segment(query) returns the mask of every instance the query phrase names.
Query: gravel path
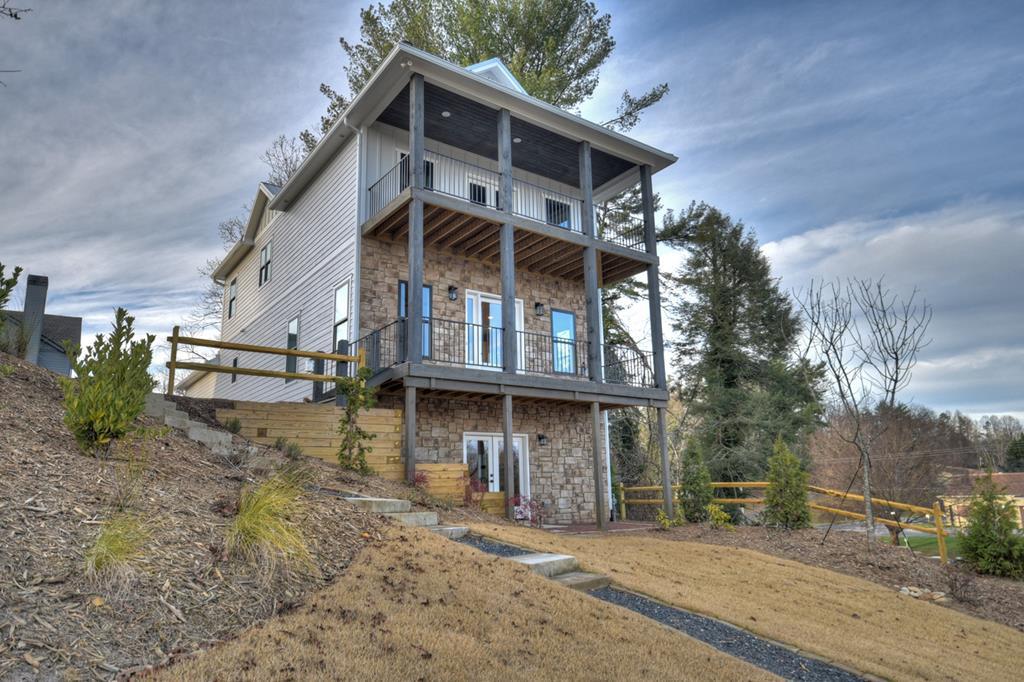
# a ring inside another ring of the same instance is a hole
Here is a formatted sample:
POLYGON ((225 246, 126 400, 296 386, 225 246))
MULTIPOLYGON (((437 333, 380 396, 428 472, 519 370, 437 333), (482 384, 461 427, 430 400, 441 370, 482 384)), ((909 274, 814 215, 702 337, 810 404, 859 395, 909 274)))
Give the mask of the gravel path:
MULTIPOLYGON (((812 682, 856 681, 863 679, 855 674, 822 661, 804 656, 782 646, 770 642, 737 627, 678 608, 669 606, 637 594, 608 587, 588 592, 591 596, 628 609, 675 629, 730 655, 734 656, 789 680, 812 682)), ((529 554, 526 550, 468 533, 458 541, 490 554, 507 557, 529 554)))

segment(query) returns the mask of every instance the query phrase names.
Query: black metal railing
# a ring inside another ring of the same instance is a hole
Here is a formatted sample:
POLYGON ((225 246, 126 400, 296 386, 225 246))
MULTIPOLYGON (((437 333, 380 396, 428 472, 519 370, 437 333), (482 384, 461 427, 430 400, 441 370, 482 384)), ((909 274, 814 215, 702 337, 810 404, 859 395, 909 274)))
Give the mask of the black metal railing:
POLYGON ((623 212, 607 212, 600 217, 599 236, 602 240, 617 244, 635 250, 645 250, 646 244, 643 218, 634 214, 623 212))
POLYGON ((368 216, 372 217, 381 211, 409 185, 409 165, 406 157, 400 161, 369 187, 368 192, 368 216))
POLYGON ((362 350, 365 354, 365 364, 372 370, 374 374, 405 361, 406 353, 406 319, 399 319, 362 337, 351 345, 352 352, 357 353, 362 350))
POLYGON ((461 199, 482 206, 497 209, 499 204, 500 173, 484 167, 441 154, 431 153, 425 164, 427 170, 426 175, 425 187, 432 191, 461 199))
POLYGON ((653 353, 641 351, 631 347, 605 344, 603 348, 604 358, 604 382, 639 387, 655 387, 653 367, 653 353))
POLYGON ((586 378, 588 374, 588 342, 530 332, 517 331, 518 367, 526 373, 547 375, 581 377, 586 378))
POLYGON ((442 364, 500 370, 503 366, 503 345, 502 340, 503 328, 438 318, 431 318, 430 323, 431 353, 429 360, 442 364))
POLYGON ((581 232, 582 200, 563 193, 522 180, 514 179, 512 210, 514 214, 575 232, 581 232))

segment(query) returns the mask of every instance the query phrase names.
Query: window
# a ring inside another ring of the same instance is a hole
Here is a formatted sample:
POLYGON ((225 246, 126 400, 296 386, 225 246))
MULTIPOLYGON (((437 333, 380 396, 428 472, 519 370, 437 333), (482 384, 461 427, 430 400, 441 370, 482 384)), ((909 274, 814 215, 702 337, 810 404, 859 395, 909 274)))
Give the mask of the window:
POLYGON ((469 186, 469 199, 472 203, 485 206, 498 207, 499 203, 499 191, 495 185, 471 177, 468 182, 469 186))
POLYGON ((236 304, 237 288, 236 284, 238 279, 232 279, 229 285, 228 292, 228 299, 227 316, 229 320, 234 316, 236 304))
POLYGON ((554 372, 559 373, 575 374, 576 370, 575 323, 575 316, 573 312, 552 309, 552 355, 554 372))
MULTIPOLYGON (((422 354, 424 358, 430 358, 431 354, 431 328, 430 319, 432 315, 431 303, 432 295, 432 285, 423 285, 422 294, 422 313, 423 321, 422 354)), ((405 319, 408 314, 408 288, 406 280, 399 280, 398 303, 398 307, 399 317, 405 319)))
POLYGON ((568 229, 571 229, 571 209, 568 203, 550 198, 545 198, 545 211, 546 223, 568 229))
POLYGON ((259 282, 259 287, 270 281, 271 277, 272 242, 268 242, 261 250, 260 255, 259 282))
POLYGON ((349 341, 349 284, 345 283, 336 289, 335 296, 332 352, 336 352, 340 341, 349 341))
MULTIPOLYGON (((299 320, 297 316, 288 323, 286 343, 286 348, 290 350, 298 350, 299 320)), ((297 370, 297 356, 286 356, 286 365, 285 372, 295 373, 297 370)), ((285 379, 285 383, 290 383, 293 379, 285 379)))
MULTIPOLYGON (((401 165, 400 171, 400 182, 402 191, 411 184, 410 171, 410 167, 407 161, 408 157, 408 153, 399 151, 399 161, 401 165)), ((430 190, 434 190, 434 162, 424 158, 424 187, 430 190)))
MULTIPOLYGON (((232 367, 237 369, 238 365, 238 359, 236 356, 232 361, 232 367)), ((233 373, 231 375, 231 383, 235 383, 237 380, 237 374, 233 373)))

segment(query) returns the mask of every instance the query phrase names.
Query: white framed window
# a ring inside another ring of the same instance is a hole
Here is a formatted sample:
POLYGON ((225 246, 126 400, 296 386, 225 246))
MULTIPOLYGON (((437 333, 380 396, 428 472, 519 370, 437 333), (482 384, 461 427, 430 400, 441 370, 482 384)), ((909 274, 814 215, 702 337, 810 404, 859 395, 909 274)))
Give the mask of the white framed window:
POLYGON ((467 198, 472 203, 493 208, 497 208, 499 204, 499 189, 497 184, 493 178, 487 178, 477 175, 468 174, 467 177, 467 198))
POLYGON ((272 241, 261 248, 260 255, 260 261, 258 285, 261 286, 270 281, 272 272, 271 264, 272 256, 272 241))
POLYGON ((229 320, 234 316, 236 309, 237 287, 237 278, 233 278, 229 283, 228 292, 227 316, 229 320))
POLYGON ((349 341, 349 317, 350 313, 349 282, 347 281, 335 289, 334 304, 334 312, 333 333, 332 335, 333 343, 331 352, 336 352, 340 340, 349 341))
MULTIPOLYGON (((299 341, 299 317, 294 317, 288 324, 286 339, 286 348, 290 350, 297 350, 299 341)), ((285 356, 285 372, 295 373, 297 370, 297 362, 298 358, 295 356, 285 356)), ((290 383, 294 379, 286 379, 284 383, 290 383)))
MULTIPOLYGON (((396 150, 397 158, 397 162, 401 164, 400 173, 401 182, 400 186, 403 191, 406 188, 411 184, 410 169, 407 159, 409 155, 408 151, 399 149, 396 150)), ((434 190, 434 161, 429 158, 426 152, 424 154, 424 187, 429 190, 434 190)))
POLYGON ((573 221, 572 208, 570 204, 560 198, 549 195, 544 195, 544 204, 545 222, 550 225, 558 226, 567 229, 573 229, 573 221))

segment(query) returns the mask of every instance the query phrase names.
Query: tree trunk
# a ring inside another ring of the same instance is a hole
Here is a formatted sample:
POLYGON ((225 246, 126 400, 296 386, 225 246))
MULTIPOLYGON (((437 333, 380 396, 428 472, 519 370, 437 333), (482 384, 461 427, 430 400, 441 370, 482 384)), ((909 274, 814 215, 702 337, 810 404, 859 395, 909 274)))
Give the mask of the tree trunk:
POLYGON ((863 491, 867 532, 867 540, 869 549, 875 541, 874 533, 875 527, 872 501, 871 496, 870 471, 870 461, 867 450, 862 448, 863 491))

